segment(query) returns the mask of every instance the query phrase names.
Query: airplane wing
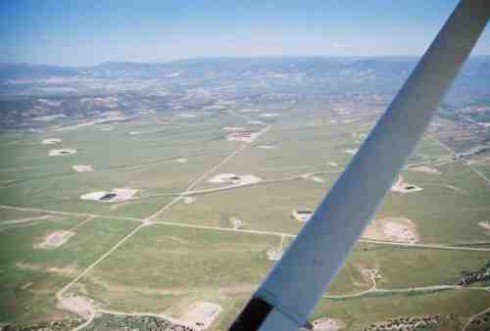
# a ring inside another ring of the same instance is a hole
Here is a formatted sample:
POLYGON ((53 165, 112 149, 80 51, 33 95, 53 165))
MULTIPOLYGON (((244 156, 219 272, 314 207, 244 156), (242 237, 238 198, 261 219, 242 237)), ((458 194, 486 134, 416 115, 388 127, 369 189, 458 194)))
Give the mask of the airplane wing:
POLYGON ((422 135, 439 104, 484 29, 490 15, 490 0, 462 0, 451 15, 431 45, 350 163, 294 241, 260 286, 231 327, 231 331, 249 330, 280 331, 297 330, 304 326, 316 305, 337 273, 365 227, 374 215, 384 196, 422 135))

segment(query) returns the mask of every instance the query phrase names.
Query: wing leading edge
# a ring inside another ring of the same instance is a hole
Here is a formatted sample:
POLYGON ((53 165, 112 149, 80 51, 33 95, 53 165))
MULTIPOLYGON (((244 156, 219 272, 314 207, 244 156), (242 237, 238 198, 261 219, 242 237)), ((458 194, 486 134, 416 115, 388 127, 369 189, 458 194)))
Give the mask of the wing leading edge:
POLYGON ((355 156, 294 241, 263 282, 231 327, 231 331, 251 330, 272 331, 296 330, 305 325, 309 316, 367 225, 373 216, 394 179, 417 144, 439 104, 486 25, 490 14, 489 0, 461 0, 431 45, 355 156))

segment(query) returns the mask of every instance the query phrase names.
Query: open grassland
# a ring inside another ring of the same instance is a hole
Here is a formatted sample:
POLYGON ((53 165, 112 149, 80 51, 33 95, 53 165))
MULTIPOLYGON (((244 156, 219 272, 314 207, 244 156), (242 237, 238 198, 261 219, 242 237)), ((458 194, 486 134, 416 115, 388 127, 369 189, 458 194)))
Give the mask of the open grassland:
POLYGON ((302 225, 290 216, 295 208, 314 208, 326 188, 314 182, 299 179, 291 182, 246 187, 232 190, 197 196, 195 202, 191 204, 179 204, 175 206, 161 217, 160 221, 180 222, 185 223, 227 227, 232 227, 231 217, 238 217, 243 223, 242 228, 246 229, 276 231, 283 231, 289 233, 296 233, 302 225))
POLYGON ((56 310, 55 293, 95 259, 109 248, 127 232, 135 226, 133 222, 95 218, 87 221, 88 218, 68 216, 56 216, 55 220, 44 220, 33 225, 13 228, 0 232, 0 244, 1 248, 0 263, 0 274, 2 287, 0 300, 2 321, 19 323, 37 321, 48 320, 55 316, 59 318, 66 315, 56 310), (49 249, 38 249, 34 247, 47 235, 60 230, 72 231, 76 234, 60 247, 49 249))
POLYGON ((86 295, 95 299, 101 308, 114 310, 162 313, 173 315, 180 311, 193 300, 201 300, 215 302, 226 308, 236 295, 251 293, 273 263, 267 259, 267 250, 277 245, 277 238, 270 236, 221 232, 205 230, 180 228, 172 226, 155 225, 141 230, 116 252, 81 280, 86 295))
POLYGON ((0 226, 2 221, 7 223, 24 219, 38 218, 39 217, 45 216, 45 213, 33 211, 20 210, 4 208, 0 208, 0 226))
POLYGON ((126 122, 123 128, 111 131, 100 131, 94 126, 82 131, 56 132, 56 136, 62 138, 62 143, 58 145, 41 145, 42 136, 34 134, 30 135, 30 141, 17 143, 15 137, 5 137, 7 147, 2 150, 2 179, 5 185, 0 189, 5 192, 0 199, 1 204, 26 206, 40 208, 78 212, 88 212, 105 215, 119 215, 133 217, 142 217, 154 211, 167 198, 163 195, 177 194, 200 174, 226 156, 235 146, 225 141, 221 121, 213 120, 177 124, 166 130, 141 135, 129 135, 135 129, 126 122), (115 206, 106 204, 80 201, 80 196, 88 192, 109 190, 121 187, 128 187, 141 190, 140 195, 147 198, 140 201, 129 201, 115 206), (78 153, 70 156, 52 157, 48 156, 49 150, 58 148, 65 146, 77 149, 78 153), (71 167, 78 164, 92 165, 95 172, 76 173, 71 167))
MULTIPOLYGON (((329 127, 312 128, 304 127, 287 127, 273 126, 263 137, 259 137, 253 146, 232 160, 217 172, 230 172, 240 174, 254 174, 266 180, 271 179, 306 173, 328 171, 340 171, 352 155, 345 151, 357 148, 357 144, 351 141, 350 133, 329 127)), ((210 185, 203 185, 200 187, 210 187, 210 185)))
POLYGON ((481 178, 465 165, 460 163, 451 163, 437 168, 441 171, 440 175, 423 174, 418 172, 406 171, 402 173, 404 180, 423 188, 423 191, 403 194, 392 193, 387 196, 379 212, 377 217, 405 217, 415 222, 422 241, 427 242, 447 243, 489 240, 489 237, 477 223, 487 220, 489 210, 490 188, 481 178))
POLYGON ((444 317, 448 317, 447 324, 441 326, 448 330, 460 330, 467 318, 489 306, 490 304, 490 299, 487 293, 470 290, 457 290, 453 291, 445 291, 430 293, 417 293, 373 296, 338 300, 323 299, 312 318, 326 316, 340 319, 345 323, 347 330, 357 330, 370 324, 398 317, 421 316, 428 314, 438 314, 444 317))
POLYGON ((391 289, 417 287, 424 287, 438 285, 456 285, 460 279, 463 271, 474 271, 479 269, 487 263, 489 253, 485 251, 480 252, 476 251, 452 251, 432 249, 421 249, 397 248, 360 243, 354 251, 349 260, 351 264, 358 266, 357 273, 364 269, 376 269, 380 277, 376 279, 376 288, 391 289))
MULTIPOLYGON (((0 205, 21 207, 26 209, 0 208, 0 274, 2 285, 0 296, 0 322, 25 323, 66 318, 72 315, 57 308, 56 293, 67 285, 66 292, 94 299, 94 309, 121 312, 147 312, 176 318, 196 300, 216 303, 225 309, 211 329, 225 330, 274 263, 267 257, 271 249, 284 250, 304 224, 290 217, 294 209, 313 209, 333 184, 373 124, 375 117, 368 114, 328 116, 323 109, 311 113, 294 110, 271 109, 281 114, 276 118, 263 118, 256 114, 230 112, 186 118, 154 115, 128 121, 46 133, 2 134, 0 148, 0 205), (135 199, 119 202, 81 201, 80 195, 94 191, 104 191, 122 187, 139 189, 135 199), (222 173, 248 174, 260 177, 262 182, 244 186, 208 183, 209 178, 222 173), (225 127, 240 127, 254 132, 269 127, 251 144, 227 141, 225 127), (52 249, 39 249, 35 246, 54 231, 75 232, 63 245, 52 249), (73 156, 49 157, 49 149, 74 148, 79 152, 73 156), (74 172, 72 165, 93 165, 94 172, 74 172), (52 137, 62 138, 60 145, 42 145, 40 140, 52 137), (141 223, 159 210, 152 225, 141 223), (264 124, 249 124, 260 119, 264 124)), ((452 316, 447 329, 457 329, 467 319, 490 305, 488 294, 482 290, 450 289, 433 293, 425 290, 406 294, 388 291, 444 285, 456 285, 463 271, 476 271, 488 262, 489 251, 441 250, 436 245, 470 245, 476 248, 488 248, 489 233, 478 223, 488 221, 490 186, 477 172, 461 160, 451 159, 452 154, 433 137, 426 135, 401 174, 405 182, 424 188, 421 192, 388 193, 376 218, 406 218, 412 221, 420 244, 432 244, 437 247, 390 246, 385 243, 359 243, 329 289, 314 316, 340 318, 349 330, 394 317, 434 313, 452 316)), ((487 282, 473 287, 489 286, 487 282)))

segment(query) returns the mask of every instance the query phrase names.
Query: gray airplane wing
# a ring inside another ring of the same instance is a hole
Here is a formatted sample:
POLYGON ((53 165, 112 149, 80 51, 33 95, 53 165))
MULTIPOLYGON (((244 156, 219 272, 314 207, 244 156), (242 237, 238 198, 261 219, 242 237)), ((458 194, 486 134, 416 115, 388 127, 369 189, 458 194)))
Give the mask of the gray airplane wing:
POLYGON ((260 286, 231 327, 231 331, 247 330, 278 331, 296 330, 303 326, 365 228, 374 215, 384 196, 422 135, 439 104, 486 25, 490 12, 490 0, 462 0, 456 8, 414 70, 355 156, 294 241, 260 286))

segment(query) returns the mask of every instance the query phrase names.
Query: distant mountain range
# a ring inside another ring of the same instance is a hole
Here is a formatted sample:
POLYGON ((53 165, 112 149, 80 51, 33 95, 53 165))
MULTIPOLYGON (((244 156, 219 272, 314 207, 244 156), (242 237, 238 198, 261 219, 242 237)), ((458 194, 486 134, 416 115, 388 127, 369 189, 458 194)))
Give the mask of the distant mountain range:
MULTIPOLYGON (((419 60, 414 57, 338 58, 306 57, 284 57, 280 58, 201 58, 159 63, 107 62, 92 67, 72 67, 20 64, 0 64, 0 130, 41 128, 47 126, 63 125, 71 121, 99 121, 115 117, 130 117, 150 112, 208 111, 214 109, 226 109, 229 105, 251 107, 272 103, 290 104, 299 100, 312 104, 323 104, 329 100, 351 101, 360 96, 374 96, 381 100, 388 100, 394 95, 419 60)), ((470 104, 484 106, 490 103, 490 55, 470 58, 442 105, 449 111, 470 104)))
MULTIPOLYGON (((198 58, 159 63, 117 62, 106 62, 95 66, 85 67, 76 67, 45 65, 37 65, 10 63, 0 64, 0 81, 19 79, 39 79, 53 77, 86 76, 105 77, 138 77, 157 78, 178 73, 182 75, 193 75, 217 71, 221 73, 227 72, 231 74, 270 72, 283 72, 292 73, 297 72, 310 74, 334 72, 341 70, 371 70, 380 74, 410 70, 417 61, 418 57, 364 57, 340 58, 318 57, 272 57, 270 58, 198 58)), ((480 71, 484 69, 490 72, 490 56, 475 56, 468 61, 467 68, 471 71, 480 71)))

